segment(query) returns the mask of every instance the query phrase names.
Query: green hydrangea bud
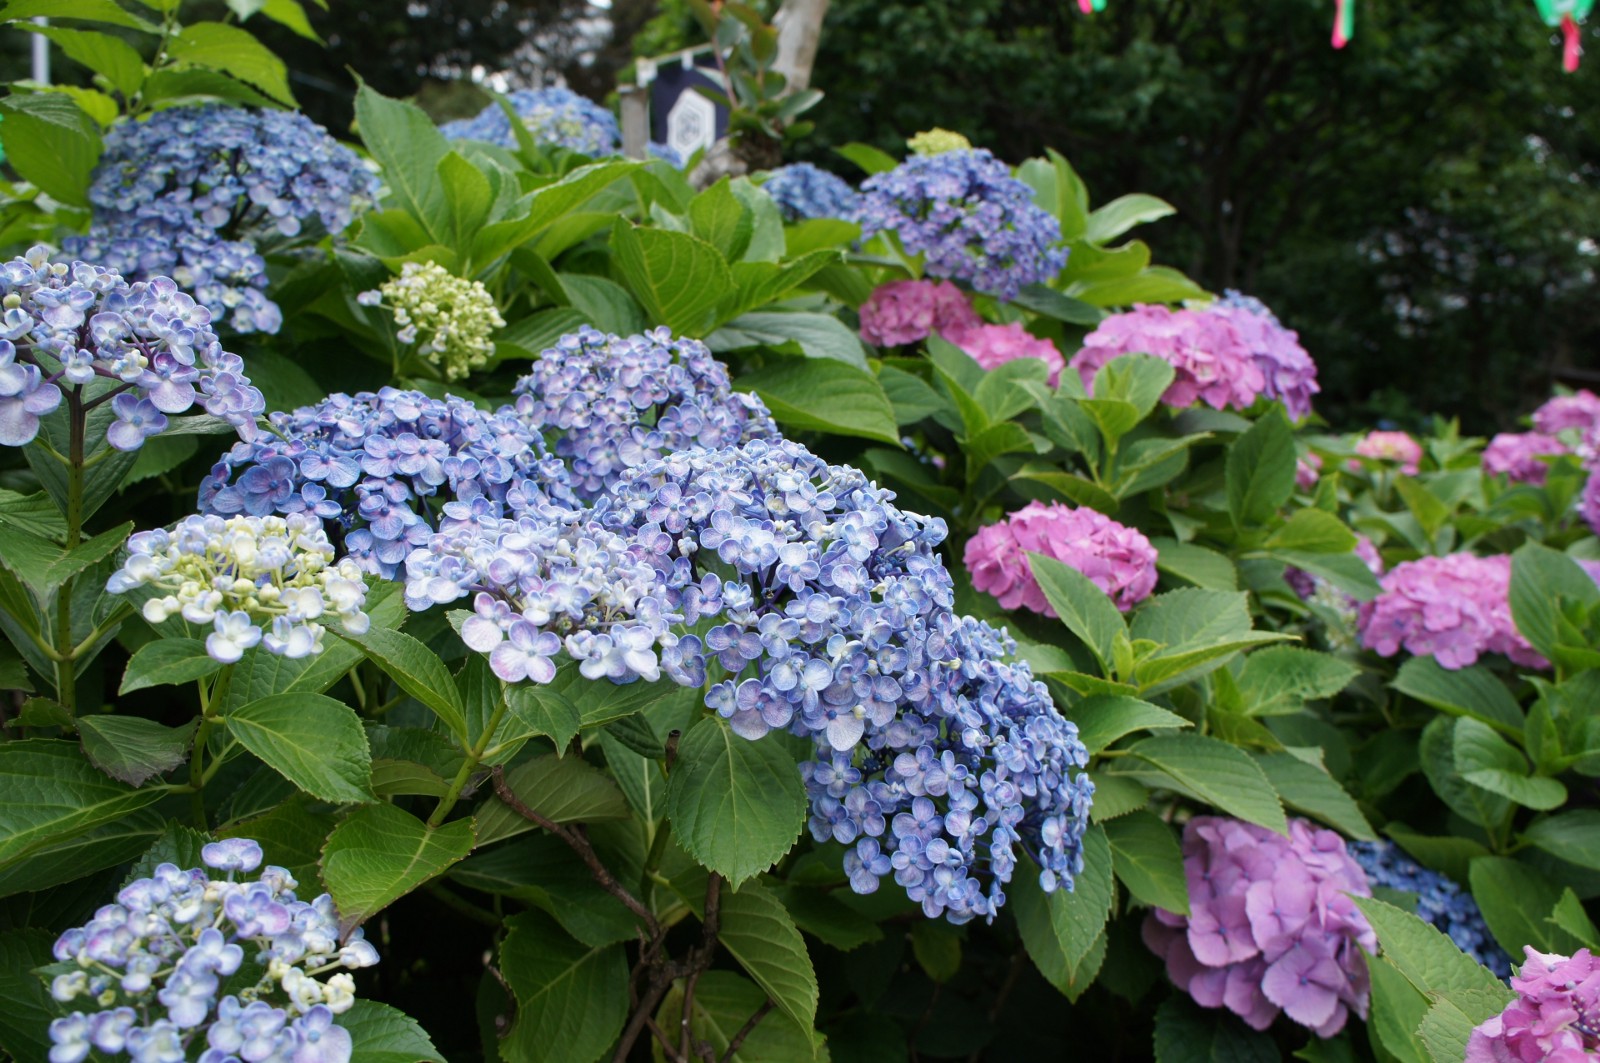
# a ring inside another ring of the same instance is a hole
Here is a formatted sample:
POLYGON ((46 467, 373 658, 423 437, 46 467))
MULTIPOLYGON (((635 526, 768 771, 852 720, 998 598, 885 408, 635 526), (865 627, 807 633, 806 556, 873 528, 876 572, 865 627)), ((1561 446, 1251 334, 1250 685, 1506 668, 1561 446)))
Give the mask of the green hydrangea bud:
POLYGON ((915 155, 930 156, 955 151, 971 150, 973 146, 969 140, 960 134, 937 127, 931 130, 921 132, 907 141, 908 147, 915 155))
POLYGON ((458 380, 486 364, 495 347, 491 335, 506 324, 484 284, 457 277, 436 263, 405 263, 401 275, 384 283, 378 290, 362 293, 357 300, 366 305, 384 305, 391 310, 400 329, 397 337, 402 343, 415 344, 419 354, 442 370, 447 380, 458 380))

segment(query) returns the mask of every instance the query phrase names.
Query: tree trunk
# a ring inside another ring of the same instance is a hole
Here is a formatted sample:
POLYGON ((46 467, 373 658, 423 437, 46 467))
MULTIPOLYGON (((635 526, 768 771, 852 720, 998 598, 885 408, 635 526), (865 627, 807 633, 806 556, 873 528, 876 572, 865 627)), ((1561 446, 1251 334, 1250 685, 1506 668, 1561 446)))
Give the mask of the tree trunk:
POLYGON ((778 54, 774 68, 786 78, 789 92, 807 88, 818 50, 822 25, 831 0, 784 0, 773 20, 779 31, 778 54))

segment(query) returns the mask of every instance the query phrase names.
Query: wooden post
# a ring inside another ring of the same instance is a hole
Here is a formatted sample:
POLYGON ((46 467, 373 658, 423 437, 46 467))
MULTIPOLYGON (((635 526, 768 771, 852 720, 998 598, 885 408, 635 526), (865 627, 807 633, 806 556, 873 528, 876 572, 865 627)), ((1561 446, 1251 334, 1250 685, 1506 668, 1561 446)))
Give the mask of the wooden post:
POLYGON ((622 150, 625 157, 642 160, 647 157, 650 138, 649 123, 649 89, 638 86, 623 86, 619 88, 622 141, 622 150))

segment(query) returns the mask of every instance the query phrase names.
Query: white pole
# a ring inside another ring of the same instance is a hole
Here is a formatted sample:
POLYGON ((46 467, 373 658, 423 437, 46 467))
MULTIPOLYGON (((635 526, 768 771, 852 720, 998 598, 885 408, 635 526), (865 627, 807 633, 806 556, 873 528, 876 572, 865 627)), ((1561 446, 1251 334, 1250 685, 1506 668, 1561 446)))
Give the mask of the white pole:
MULTIPOLYGON (((48 84, 50 79, 50 62, 49 41, 43 34, 33 34, 32 51, 32 80, 41 84, 48 84)), ((43 16, 36 16, 33 21, 40 26, 48 26, 48 19, 43 16)))

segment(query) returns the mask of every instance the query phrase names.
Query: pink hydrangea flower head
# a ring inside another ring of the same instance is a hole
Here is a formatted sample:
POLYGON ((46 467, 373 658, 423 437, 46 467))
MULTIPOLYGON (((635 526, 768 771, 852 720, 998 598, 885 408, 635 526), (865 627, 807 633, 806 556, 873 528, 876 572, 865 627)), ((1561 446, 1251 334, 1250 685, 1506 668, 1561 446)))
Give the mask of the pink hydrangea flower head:
POLYGON ((895 346, 918 342, 934 334, 941 334, 951 329, 976 327, 982 322, 965 295, 950 281, 900 280, 879 286, 859 310, 862 339, 876 346, 895 346))
POLYGON ((1084 345, 1069 362, 1090 388, 1095 373, 1106 363, 1123 354, 1142 353, 1158 357, 1172 365, 1177 375, 1160 400, 1173 409, 1185 409, 1200 400, 1217 409, 1247 409, 1266 388, 1267 381, 1247 342, 1233 322, 1219 314, 1141 304, 1129 311, 1108 317, 1084 339, 1084 345))
POLYGON ((1309 493, 1314 490, 1320 477, 1320 472, 1323 466, 1323 460, 1317 453, 1308 451, 1305 455, 1299 458, 1296 465, 1296 485, 1298 490, 1309 493))
POLYGON ((1359 606, 1359 623, 1363 645, 1387 657, 1403 649, 1416 656, 1433 656, 1442 667, 1453 670, 1471 666, 1484 652, 1502 653, 1519 665, 1540 670, 1550 665, 1518 632, 1512 619, 1509 601, 1511 561, 1508 555, 1478 557, 1467 552, 1437 557, 1426 557, 1399 564, 1379 581, 1383 591, 1375 599, 1359 606))
POLYGON ((1596 1063, 1600 1058, 1600 961, 1584 948, 1570 957, 1542 954, 1525 945, 1526 962, 1509 981, 1518 995, 1500 1014, 1475 1027, 1469 1039, 1464 1063, 1596 1063))
POLYGON ((1236 327, 1265 379, 1264 393, 1269 397, 1281 401, 1292 419, 1299 420, 1311 413, 1312 396, 1321 390, 1317 382, 1317 368, 1312 358, 1299 341, 1297 332, 1284 327, 1268 307, 1259 300, 1229 289, 1221 299, 1208 308, 1210 312, 1224 317, 1236 327))
POLYGON ((981 528, 966 544, 964 558, 976 589, 994 595, 1006 609, 1026 608, 1050 617, 1056 616, 1029 568, 1027 555, 1030 551, 1047 555, 1081 572, 1110 597, 1120 610, 1126 611, 1151 593, 1157 580, 1157 552, 1143 534, 1089 508, 1035 501, 998 523, 981 528))
MULTIPOLYGON (((1368 433, 1355 447, 1355 453, 1363 457, 1396 462, 1405 474, 1414 475, 1419 471, 1423 453, 1421 446, 1415 439, 1405 432, 1376 430, 1368 433)), ((1360 470, 1360 462, 1351 462, 1352 469, 1360 470)))
POLYGON ((1525 433, 1500 433, 1493 438, 1482 454, 1482 464, 1485 471, 1493 475, 1505 475, 1511 482, 1541 485, 1545 482, 1550 466, 1541 457, 1568 453, 1568 448, 1555 436, 1537 432, 1525 433))
POLYGON ((1578 511, 1596 535, 1600 535, 1600 468, 1595 468, 1591 472, 1582 490, 1578 503, 1578 511))
POLYGON ((1600 426, 1600 397, 1585 388, 1574 394, 1552 398, 1534 412, 1532 419, 1536 432, 1552 435, 1566 429, 1573 428, 1585 431, 1600 426))
MULTIPOLYGON (((1310 599, 1321 587, 1327 586, 1324 579, 1291 565, 1285 572, 1285 580, 1302 600, 1310 599)), ((1374 577, 1381 577, 1384 572, 1384 562, 1375 544, 1365 535, 1357 534, 1355 547, 1352 552, 1363 561, 1374 577)), ((1347 595, 1341 595, 1352 609, 1356 603, 1347 595)))
POLYGON ((1288 837, 1242 821, 1218 817, 1195 817, 1185 826, 1183 849, 1190 908, 1188 917, 1157 909, 1142 926, 1145 943, 1166 962, 1169 977, 1204 1007, 1226 1007, 1259 1031, 1267 1028, 1280 1013, 1324 1038, 1336 1035, 1352 1011, 1365 1018, 1370 987, 1363 953, 1376 953, 1376 935, 1349 896, 1371 896, 1368 880, 1338 835, 1299 819, 1290 820, 1288 837))
POLYGON ((1061 371, 1065 368, 1065 360, 1053 342, 1029 334, 1019 322, 1001 325, 979 323, 971 325, 949 327, 943 330, 944 338, 960 347, 984 368, 991 370, 1002 364, 1021 358, 1035 358, 1044 362, 1049 370, 1049 382, 1052 387, 1058 383, 1061 371))

